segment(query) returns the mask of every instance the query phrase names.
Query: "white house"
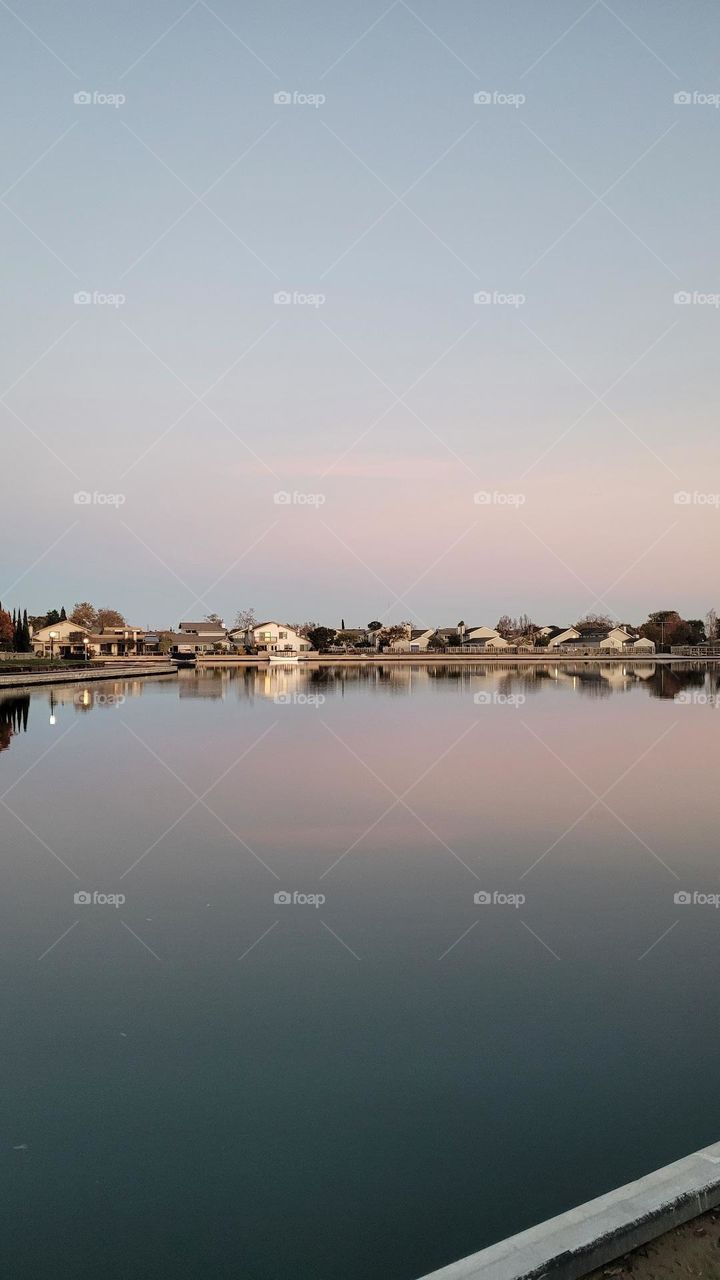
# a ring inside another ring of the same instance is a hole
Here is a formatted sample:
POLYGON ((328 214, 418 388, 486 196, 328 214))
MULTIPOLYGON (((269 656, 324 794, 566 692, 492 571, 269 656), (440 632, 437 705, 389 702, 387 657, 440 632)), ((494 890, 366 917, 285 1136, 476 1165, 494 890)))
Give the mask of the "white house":
POLYGON ((42 657, 84 657, 85 647, 83 642, 89 634, 89 629, 69 620, 63 620, 38 629, 33 634, 31 639, 34 655, 42 657))
POLYGON ((184 638, 184 646, 195 652, 212 652, 217 649, 225 649, 229 648, 228 633, 224 627, 216 622, 207 620, 197 622, 180 622, 179 627, 179 632, 184 638))
POLYGON ((436 633, 435 628, 417 629, 407 627, 405 636, 399 638, 391 643, 389 647, 392 652, 427 652, 429 642, 436 633))
POLYGON ((581 640, 581 634, 575 627, 571 627, 553 636, 549 641, 547 647, 549 649, 555 649, 571 642, 581 640))
POLYGON ((255 648, 260 652, 312 652, 312 644, 289 625, 273 621, 267 621, 245 629, 239 628, 229 632, 229 638, 237 648, 255 648))
POLYGON ((651 640, 644 637, 639 637, 632 645, 633 651, 646 654, 651 653, 655 653, 656 649, 655 643, 651 640))

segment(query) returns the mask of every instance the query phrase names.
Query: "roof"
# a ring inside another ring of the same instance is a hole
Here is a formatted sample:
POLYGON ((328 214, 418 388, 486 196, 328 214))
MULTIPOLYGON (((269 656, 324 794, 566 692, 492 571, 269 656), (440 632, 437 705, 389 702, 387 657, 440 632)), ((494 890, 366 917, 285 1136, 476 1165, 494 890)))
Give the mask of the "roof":
POLYGON ((213 622, 206 621, 196 622, 181 622, 179 625, 179 631, 184 632, 196 632, 201 631, 205 633, 214 633, 225 635, 226 631, 225 627, 213 622))

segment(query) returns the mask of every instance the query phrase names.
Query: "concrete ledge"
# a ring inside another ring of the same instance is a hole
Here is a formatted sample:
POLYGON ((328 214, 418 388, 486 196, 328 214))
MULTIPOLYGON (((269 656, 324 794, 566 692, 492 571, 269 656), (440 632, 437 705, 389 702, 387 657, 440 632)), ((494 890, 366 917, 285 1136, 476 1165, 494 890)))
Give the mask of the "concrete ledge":
POLYGON ((578 1280, 590 1272, 720 1204, 720 1143, 716 1143, 609 1193, 425 1276, 422 1280, 578 1280))
POLYGON ((152 665, 139 663, 120 667, 107 666, 102 668, 91 667, 87 671, 77 668, 71 671, 51 671, 24 673, 20 672, 3 675, 0 671, 0 692, 4 689, 30 688, 37 685, 56 684, 85 684, 91 681, 104 680, 102 681, 128 679, 142 676, 177 675, 177 668, 170 664, 161 666, 156 663, 152 665))

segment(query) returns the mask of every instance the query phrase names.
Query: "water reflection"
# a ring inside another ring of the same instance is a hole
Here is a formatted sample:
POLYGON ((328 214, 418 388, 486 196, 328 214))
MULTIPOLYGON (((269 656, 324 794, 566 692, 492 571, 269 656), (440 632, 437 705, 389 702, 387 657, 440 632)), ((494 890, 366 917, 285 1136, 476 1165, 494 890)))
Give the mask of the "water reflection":
MULTIPOLYGON (((512 661, 406 664, 396 662, 340 664, 305 663, 293 667, 243 666, 221 666, 181 670, 177 676, 111 680, 39 689, 34 697, 46 696, 52 726, 69 713, 82 714, 97 710, 118 712, 126 701, 160 690, 170 698, 216 700, 269 700, 280 704, 294 702, 320 706, 325 698, 342 697, 354 690, 393 696, 419 696, 452 691, 471 698, 483 689, 500 702, 522 695, 524 699, 552 688, 595 699, 640 690, 652 698, 674 701, 680 697, 713 707, 720 704, 720 667, 697 661, 631 663, 594 661, 522 664, 512 661)), ((14 736, 27 730, 30 694, 8 694, 0 696, 0 752, 8 749, 14 736)))
POLYGON ((30 695, 10 695, 0 697, 0 751, 8 750, 12 737, 21 733, 27 732, 30 701, 30 695))

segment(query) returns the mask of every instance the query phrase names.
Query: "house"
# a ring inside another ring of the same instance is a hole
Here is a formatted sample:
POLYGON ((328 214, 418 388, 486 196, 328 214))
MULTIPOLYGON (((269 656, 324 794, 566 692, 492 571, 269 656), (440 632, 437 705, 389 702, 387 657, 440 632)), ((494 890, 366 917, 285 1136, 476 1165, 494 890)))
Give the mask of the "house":
POLYGON ((37 629, 33 634, 31 639, 34 655, 41 657, 57 657, 68 658, 85 656, 85 647, 84 640, 89 636, 89 629, 69 620, 65 620, 37 629))
POLYGON ((142 628, 127 626, 120 627, 107 627, 98 632, 88 632, 85 639, 85 643, 90 657, 115 657, 136 656, 145 652, 144 643, 145 633, 142 628))
POLYGON ((473 648, 504 649, 509 647, 509 642, 502 637, 496 629, 485 626, 469 626, 462 622, 453 627, 441 628, 434 633, 442 642, 444 647, 455 647, 459 645, 473 648))
POLYGON ((558 632, 550 637, 547 647, 549 649, 555 649, 560 648, 571 643, 576 644, 582 640, 581 634, 574 626, 558 632))
POLYGON ((604 638, 600 640, 599 647, 621 651, 625 650, 634 644, 638 637, 623 626, 616 626, 607 631, 604 638))
POLYGON ((502 636, 497 630, 486 626, 476 626, 474 627, 466 627, 463 638, 463 644, 476 647, 504 649, 509 647, 509 641, 502 636))
POLYGON ((214 621, 205 620, 198 622, 180 622, 179 627, 179 632, 183 637, 182 645, 185 652, 208 653, 229 649, 228 631, 221 625, 214 621))
POLYGON ((633 651, 643 654, 655 653, 656 649, 655 643, 651 640, 645 637, 638 637, 631 646, 633 651))
POLYGON ((390 652, 426 652, 430 641, 436 633, 435 628, 412 628, 407 626, 405 635, 392 642, 389 646, 390 652))
POLYGON ((257 649, 258 653, 283 652, 312 652, 312 644, 290 626, 276 621, 267 621, 245 629, 239 628, 229 632, 229 640, 238 648, 257 649))

